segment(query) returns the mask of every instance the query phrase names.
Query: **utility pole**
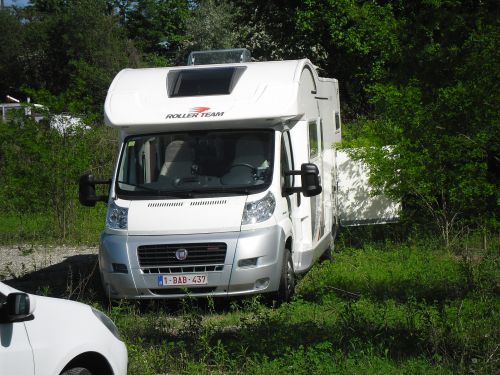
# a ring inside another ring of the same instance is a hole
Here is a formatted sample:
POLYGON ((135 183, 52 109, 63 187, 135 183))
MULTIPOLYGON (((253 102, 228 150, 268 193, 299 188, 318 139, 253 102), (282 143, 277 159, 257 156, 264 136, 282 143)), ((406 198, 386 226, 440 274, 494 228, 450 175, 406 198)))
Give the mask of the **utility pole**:
POLYGON ((0 5, 0 9, 3 9, 4 7, 4 0, 1 0, 0 5))

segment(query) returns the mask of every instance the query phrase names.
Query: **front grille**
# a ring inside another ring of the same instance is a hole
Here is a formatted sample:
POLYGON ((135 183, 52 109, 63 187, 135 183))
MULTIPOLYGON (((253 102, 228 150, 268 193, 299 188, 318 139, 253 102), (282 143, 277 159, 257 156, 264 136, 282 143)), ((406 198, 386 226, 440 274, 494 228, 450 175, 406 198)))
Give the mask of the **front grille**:
POLYGON ((151 292, 158 295, 169 295, 192 294, 197 294, 210 293, 215 291, 217 287, 197 287, 193 288, 174 288, 154 289, 150 289, 151 292))
POLYGON ((141 268, 176 267, 183 267, 191 265, 220 265, 224 264, 227 248, 226 243, 194 243, 190 244, 171 244, 149 245, 140 245, 137 250, 139 262, 141 268), (187 249, 187 258, 184 260, 178 260, 176 257, 176 251, 180 249, 187 249))

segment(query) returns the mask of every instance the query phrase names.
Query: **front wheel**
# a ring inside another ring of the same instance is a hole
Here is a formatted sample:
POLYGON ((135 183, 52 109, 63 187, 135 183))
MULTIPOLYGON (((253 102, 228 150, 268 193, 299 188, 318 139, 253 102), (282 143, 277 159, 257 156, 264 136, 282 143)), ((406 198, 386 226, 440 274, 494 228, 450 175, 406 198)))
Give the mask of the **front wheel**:
POLYGON ((332 259, 332 250, 331 246, 333 245, 330 245, 323 253, 320 257, 319 260, 320 262, 331 261, 332 259))
POLYGON ((290 301, 294 293, 295 289, 295 276, 293 266, 293 262, 290 250, 285 248, 285 253, 283 259, 282 271, 281 274, 280 283, 277 295, 279 303, 288 302, 290 301))
POLYGON ((92 375, 92 373, 87 369, 83 367, 76 367, 67 370, 61 373, 60 375, 92 375))

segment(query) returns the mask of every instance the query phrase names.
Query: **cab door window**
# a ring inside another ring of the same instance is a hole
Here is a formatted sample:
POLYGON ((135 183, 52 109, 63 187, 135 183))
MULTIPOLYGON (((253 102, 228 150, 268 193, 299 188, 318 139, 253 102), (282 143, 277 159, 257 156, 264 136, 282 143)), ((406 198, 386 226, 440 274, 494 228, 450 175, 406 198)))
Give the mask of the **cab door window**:
POLYGON ((316 121, 310 121, 308 125, 309 145, 309 158, 312 159, 318 156, 319 150, 318 134, 317 123, 316 121))
POLYGON ((293 157, 289 132, 284 132, 282 137, 281 148, 281 173, 284 186, 282 187, 287 188, 294 186, 294 175, 285 175, 285 173, 289 171, 294 170, 293 157))

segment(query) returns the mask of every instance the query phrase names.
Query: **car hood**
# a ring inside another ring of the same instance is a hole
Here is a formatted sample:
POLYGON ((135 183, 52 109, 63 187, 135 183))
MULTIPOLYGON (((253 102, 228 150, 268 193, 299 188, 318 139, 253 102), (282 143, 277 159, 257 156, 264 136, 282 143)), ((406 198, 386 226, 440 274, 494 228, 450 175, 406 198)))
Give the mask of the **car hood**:
POLYGON ((130 201, 128 213, 128 235, 159 235, 205 233, 240 231, 243 209, 248 196, 237 196, 210 198, 171 200, 130 201))

